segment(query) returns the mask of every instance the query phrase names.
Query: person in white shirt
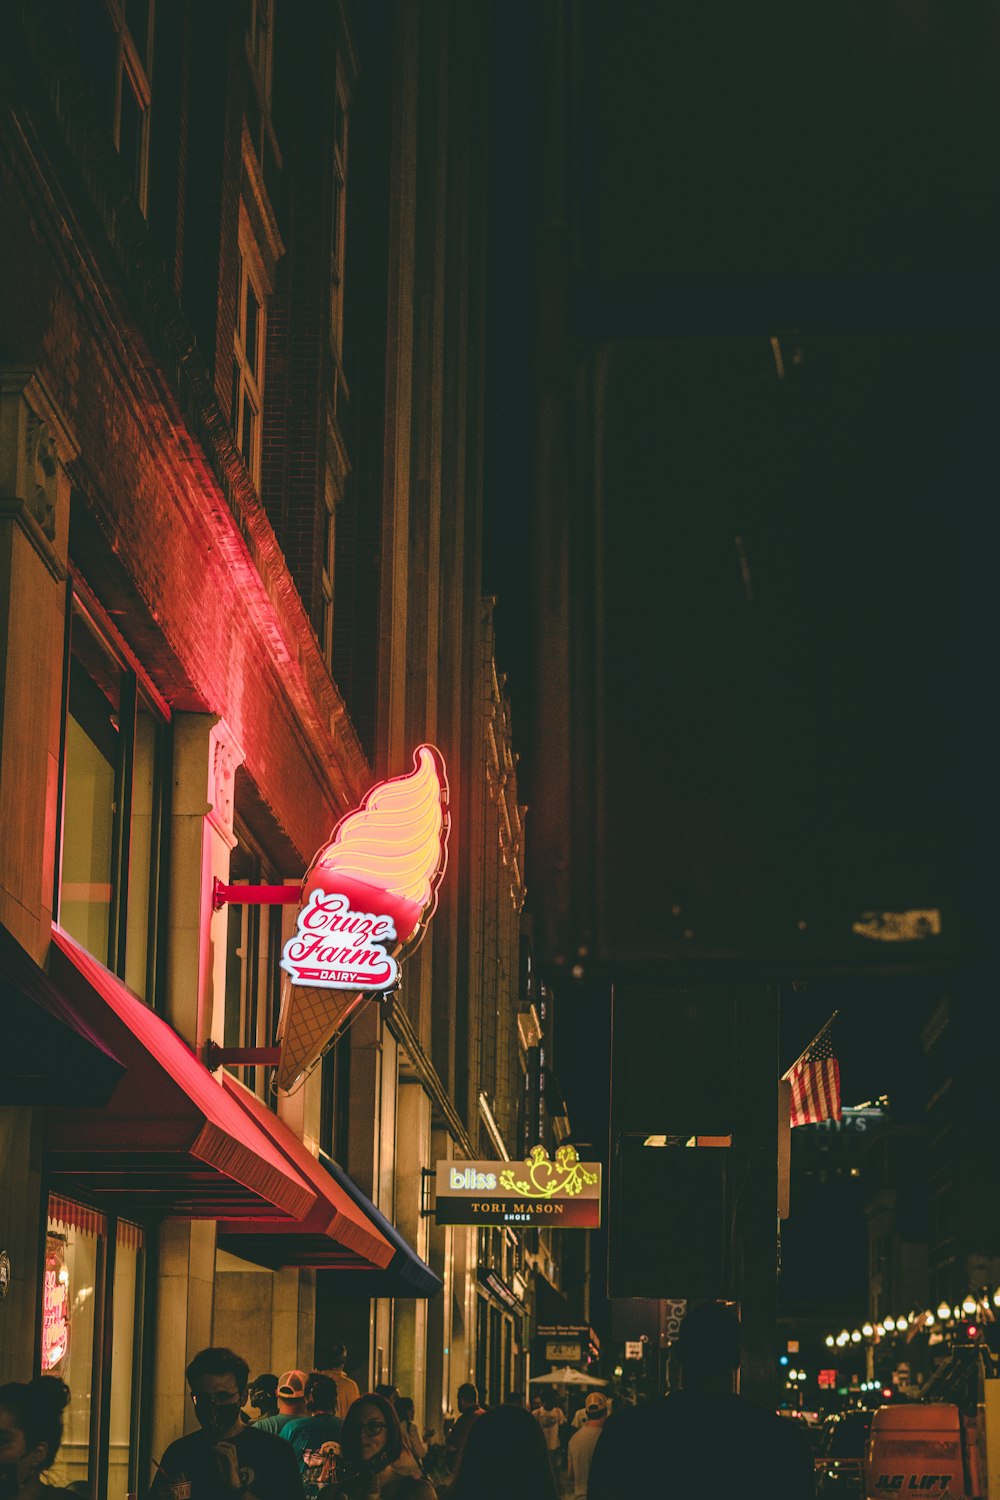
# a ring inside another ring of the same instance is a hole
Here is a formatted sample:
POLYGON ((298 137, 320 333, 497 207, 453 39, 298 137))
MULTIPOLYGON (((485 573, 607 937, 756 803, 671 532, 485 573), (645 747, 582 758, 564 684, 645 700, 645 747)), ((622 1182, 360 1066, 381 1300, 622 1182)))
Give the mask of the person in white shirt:
POLYGON ((551 1470, 558 1483, 561 1456, 560 1437, 561 1426, 566 1422, 565 1412, 558 1404, 558 1399, 554 1391, 550 1390, 543 1396, 542 1403, 532 1414, 538 1422, 544 1437, 551 1470))
POLYGON ((608 1398, 596 1390, 588 1394, 584 1408, 585 1422, 571 1439, 568 1446, 567 1469, 571 1487, 572 1500, 586 1500, 591 1461, 594 1449, 601 1435, 609 1409, 608 1398))

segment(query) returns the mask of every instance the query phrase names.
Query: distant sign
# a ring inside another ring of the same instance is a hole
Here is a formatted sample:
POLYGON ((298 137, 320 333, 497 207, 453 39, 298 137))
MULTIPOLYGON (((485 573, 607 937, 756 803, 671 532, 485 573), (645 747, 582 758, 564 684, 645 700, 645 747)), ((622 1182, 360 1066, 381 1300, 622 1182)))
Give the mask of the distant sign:
POLYGON ((594 1229, 600 1226, 601 1190, 601 1164, 581 1162, 573 1146, 561 1145, 552 1161, 543 1147, 537 1145, 523 1162, 483 1161, 446 1161, 437 1163, 435 1216, 438 1225, 464 1224, 594 1229))
POLYGON ((548 1340, 545 1345, 545 1359, 554 1364, 569 1365, 580 1363, 582 1359, 582 1345, 578 1342, 548 1340))
POLYGON ((832 1389, 836 1387, 837 1373, 836 1369, 820 1369, 817 1375, 817 1382, 820 1388, 828 1388, 832 1389))
POLYGON ((643 1356, 644 1348, 643 1344, 641 1340, 625 1342, 625 1360, 642 1360, 643 1356))

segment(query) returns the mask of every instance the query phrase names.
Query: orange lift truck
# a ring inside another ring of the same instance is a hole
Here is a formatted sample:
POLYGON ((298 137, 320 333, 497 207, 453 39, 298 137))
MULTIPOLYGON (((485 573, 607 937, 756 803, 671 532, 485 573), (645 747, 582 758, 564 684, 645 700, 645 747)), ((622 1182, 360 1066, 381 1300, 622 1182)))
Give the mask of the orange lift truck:
POLYGON ((997 1356, 989 1347, 979 1325, 971 1341, 956 1345, 923 1389, 917 1402, 880 1407, 873 1415, 866 1456, 865 1472, 867 1500, 905 1500, 946 1495, 957 1500, 1000 1500, 1000 1382, 997 1356))

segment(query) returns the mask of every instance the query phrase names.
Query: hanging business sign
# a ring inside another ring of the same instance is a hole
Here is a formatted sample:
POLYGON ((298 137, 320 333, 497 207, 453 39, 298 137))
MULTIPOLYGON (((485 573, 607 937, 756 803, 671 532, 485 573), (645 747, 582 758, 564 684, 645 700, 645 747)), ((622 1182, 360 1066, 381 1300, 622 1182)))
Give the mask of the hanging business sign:
POLYGON ((436 1222, 440 1225, 469 1224, 594 1229, 600 1226, 601 1194, 601 1168, 599 1163, 582 1163, 572 1145, 562 1145, 552 1161, 543 1147, 537 1145, 524 1162, 442 1161, 436 1165, 436 1222))
POLYGON ((399 985, 401 960, 418 946, 433 913, 446 864, 449 825, 448 787, 443 757, 435 747, 425 744, 416 749, 412 774, 381 782, 369 791, 360 807, 345 816, 313 860, 304 880, 295 934, 285 943, 280 964, 284 974, 279 1038, 281 1049, 277 1087, 287 1092, 315 1062, 352 1010, 369 994, 384 994, 399 985))

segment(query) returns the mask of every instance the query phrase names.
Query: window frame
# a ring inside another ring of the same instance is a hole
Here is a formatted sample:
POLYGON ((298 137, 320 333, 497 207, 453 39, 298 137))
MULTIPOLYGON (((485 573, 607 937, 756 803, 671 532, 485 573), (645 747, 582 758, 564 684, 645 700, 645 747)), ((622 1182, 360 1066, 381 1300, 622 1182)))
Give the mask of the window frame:
POLYGON ((274 0, 248 0, 245 36, 247 56, 259 86, 261 97, 269 111, 272 100, 274 31, 274 0), (263 32, 258 25, 260 15, 267 17, 263 32), (261 36, 266 37, 262 47, 261 36))
POLYGON ((66 590, 58 787, 57 836, 53 873, 53 911, 56 922, 63 925, 66 795, 74 614, 81 617, 83 626, 121 674, 119 726, 126 726, 115 771, 111 854, 111 900, 106 951, 92 955, 119 978, 125 981, 129 930, 128 911, 134 790, 133 777, 138 713, 141 707, 155 718, 159 729, 152 797, 153 811, 150 832, 150 884, 146 949, 144 1002, 156 1011, 162 996, 164 977, 170 807, 169 802, 172 717, 170 708, 76 568, 70 562, 66 590))
POLYGON ((338 59, 334 90, 334 116, 331 129, 332 139, 331 224, 330 255, 330 341, 336 357, 336 381, 342 380, 341 355, 343 344, 343 316, 346 248, 346 210, 347 206, 350 122, 350 97, 342 64, 338 59), (337 118, 342 122, 342 132, 337 131, 337 118))
POLYGON ((233 340, 233 360, 230 425, 234 441, 258 494, 261 490, 262 437, 264 401, 267 311, 266 283, 261 258, 245 207, 241 202, 238 238, 238 267, 236 311, 233 340), (254 356, 252 363, 246 337, 248 290, 252 290, 258 309, 254 356), (249 454, 245 450, 244 416, 247 400, 253 411, 254 425, 249 454))
POLYGON ((140 109, 140 139, 138 151, 137 178, 132 184, 143 216, 148 214, 150 119, 152 103, 151 83, 153 60, 154 16, 155 0, 147 0, 147 19, 146 57, 144 61, 128 24, 125 0, 104 0, 115 36, 116 49, 115 56, 114 94, 112 104, 112 136, 116 151, 121 152, 122 101, 127 74, 140 109))
POLYGON ((128 1494, 134 1494, 143 1488, 140 1477, 150 1470, 152 1429, 148 1397, 154 1373, 158 1263, 155 1234, 146 1215, 120 1214, 115 1204, 100 1203, 95 1197, 53 1182, 43 1173, 42 1187, 45 1233, 40 1236, 41 1273, 37 1277, 33 1326, 32 1370, 35 1377, 41 1375, 44 1270, 52 1197, 103 1216, 104 1226, 98 1233, 94 1298, 95 1304, 90 1362, 89 1485, 96 1500, 107 1500, 110 1472, 110 1435, 114 1340, 115 1286, 120 1220, 139 1229, 142 1235, 132 1313, 133 1327, 129 1424, 128 1494))

